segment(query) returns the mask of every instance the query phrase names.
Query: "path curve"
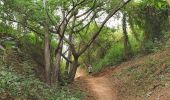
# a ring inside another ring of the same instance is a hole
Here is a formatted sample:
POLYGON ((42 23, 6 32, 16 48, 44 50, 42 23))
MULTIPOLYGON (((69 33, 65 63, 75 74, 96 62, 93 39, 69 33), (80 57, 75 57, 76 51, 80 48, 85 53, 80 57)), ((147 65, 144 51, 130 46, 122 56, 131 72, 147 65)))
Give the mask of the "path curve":
MULTIPOLYGON (((108 77, 102 76, 96 77, 88 75, 83 71, 85 70, 79 69, 78 70, 77 76, 77 81, 80 81, 77 83, 82 83, 80 87, 85 87, 85 89, 89 91, 89 94, 87 95, 91 95, 89 96, 94 98, 91 100, 116 100, 116 89, 112 86, 115 86, 112 84, 114 83, 110 81, 108 77)), ((88 100, 90 99, 88 98, 87 98, 88 100)))

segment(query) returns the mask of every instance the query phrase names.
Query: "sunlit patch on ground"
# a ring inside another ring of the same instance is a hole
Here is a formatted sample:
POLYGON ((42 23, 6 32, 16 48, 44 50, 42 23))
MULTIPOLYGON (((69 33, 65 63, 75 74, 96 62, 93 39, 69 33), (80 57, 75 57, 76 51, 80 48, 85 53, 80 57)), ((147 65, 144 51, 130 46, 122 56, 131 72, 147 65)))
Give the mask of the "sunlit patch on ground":
POLYGON ((82 77, 83 76, 87 76, 88 75, 85 68, 78 67, 75 78, 82 77))

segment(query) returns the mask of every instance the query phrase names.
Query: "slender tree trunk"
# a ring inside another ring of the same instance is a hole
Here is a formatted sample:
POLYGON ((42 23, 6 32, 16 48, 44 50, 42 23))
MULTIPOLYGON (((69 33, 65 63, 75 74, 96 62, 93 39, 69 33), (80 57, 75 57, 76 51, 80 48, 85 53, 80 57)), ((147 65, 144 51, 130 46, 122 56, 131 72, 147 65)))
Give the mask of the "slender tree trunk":
POLYGON ((55 56, 54 59, 54 65, 52 69, 52 74, 51 78, 52 84, 58 84, 58 81, 60 80, 58 80, 60 76, 59 72, 60 74, 60 70, 61 62, 60 64, 61 60, 61 56, 63 43, 60 43, 58 51, 57 51, 55 56))
POLYGON ((70 83, 74 81, 75 75, 77 70, 78 64, 78 57, 74 57, 74 60, 71 66, 71 68, 69 74, 69 80, 68 80, 70 83))
MULTIPOLYGON (((68 75, 68 74, 70 63, 69 61, 66 61, 65 74, 67 77, 68 75)), ((68 58, 67 56, 68 60, 72 61, 71 60, 71 58, 72 54, 70 45, 69 44, 68 51, 68 58)), ((72 32, 69 36, 69 40, 71 43, 72 39, 72 32)))
POLYGON ((49 33, 47 32, 46 31, 45 35, 44 39, 45 37, 44 46, 44 50, 45 64, 45 69, 46 77, 46 81, 49 85, 50 83, 50 50, 49 46, 50 48, 49 43, 49 33))
POLYGON ((57 65, 58 69, 58 73, 57 71, 58 76, 57 79, 58 81, 62 81, 61 68, 62 67, 61 64, 62 60, 61 57, 63 45, 63 42, 61 42, 59 49, 57 59, 58 59, 57 62, 58 67, 57 65))
MULTIPOLYGON (((68 61, 66 61, 65 74, 68 79, 68 77, 70 66, 70 62, 68 62, 71 61, 72 54, 71 47, 69 44, 68 51, 68 58, 67 56, 68 60, 70 60, 68 61)), ((73 43, 72 42, 73 36, 75 23, 76 19, 76 13, 78 12, 76 12, 73 18, 72 27, 72 28, 69 35, 69 42, 73 43)))
POLYGON ((127 29, 127 25, 126 20, 127 22, 126 17, 127 19, 127 15, 125 12, 123 15, 122 26, 124 37, 124 57, 127 61, 129 59, 130 55, 130 45, 128 37, 127 29))
MULTIPOLYGON (((63 45, 63 41, 61 38, 58 43, 59 43, 58 47, 56 48, 54 60, 54 65, 52 69, 52 74, 51 81, 52 79, 52 84, 57 84, 59 80, 60 82, 61 78, 61 67, 60 69, 61 65, 61 61, 62 51, 63 45)), ((59 30, 60 34, 64 35, 62 34, 64 34, 65 22, 63 22, 61 25, 60 29, 59 30)), ((62 15, 63 19, 64 20, 65 14, 65 13, 66 12, 62 11, 63 17, 62 15)))
POLYGON ((46 0, 42 1, 44 2, 44 9, 46 17, 45 23, 44 26, 45 33, 44 36, 44 51, 45 65, 45 73, 46 81, 49 85, 50 83, 50 71, 51 73, 50 68, 50 38, 48 28, 48 22, 46 12, 46 0))
POLYGON ((88 62, 88 64, 91 64, 91 55, 90 50, 91 49, 87 50, 88 62))

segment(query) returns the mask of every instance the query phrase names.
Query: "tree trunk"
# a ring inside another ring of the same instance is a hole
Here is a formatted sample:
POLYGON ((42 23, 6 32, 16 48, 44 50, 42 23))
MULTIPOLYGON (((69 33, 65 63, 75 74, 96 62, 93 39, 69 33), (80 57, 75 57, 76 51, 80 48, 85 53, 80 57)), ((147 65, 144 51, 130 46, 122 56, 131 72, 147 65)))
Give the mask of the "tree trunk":
POLYGON ((50 38, 48 28, 48 21, 46 13, 46 0, 42 1, 44 2, 44 9, 46 17, 45 23, 44 26, 45 33, 44 36, 44 51, 45 65, 45 73, 46 81, 49 85, 50 83, 50 71, 51 73, 50 68, 50 38))
MULTIPOLYGON (((72 54, 71 47, 69 44, 68 51, 68 58, 67 56, 68 60, 70 60, 68 61, 66 61, 65 74, 67 79, 68 77, 70 66, 70 62, 68 62, 71 61, 72 54)), ((72 24, 72 28, 69 35, 69 42, 73 43, 72 42, 73 36, 75 23, 76 19, 76 15, 74 15, 72 24)))
POLYGON ((59 80, 58 80, 60 76, 60 70, 61 62, 60 64, 61 60, 61 55, 62 51, 63 43, 60 43, 59 48, 55 55, 54 60, 54 64, 52 69, 52 73, 51 80, 52 84, 53 84, 57 85, 59 80))
POLYGON ((57 60, 58 58, 57 62, 58 66, 57 65, 58 69, 57 75, 58 74, 57 80, 61 82, 62 81, 61 68, 62 67, 61 64, 62 60, 61 57, 63 45, 63 42, 61 42, 58 53, 57 60))
POLYGON ((128 37, 127 29, 127 25, 126 20, 127 22, 126 17, 127 19, 127 15, 125 12, 123 15, 122 26, 124 37, 124 57, 127 61, 129 59, 130 55, 130 45, 128 37))
POLYGON ((74 60, 71 66, 71 69, 70 69, 68 82, 70 83, 74 81, 75 75, 77 70, 78 64, 78 57, 74 57, 74 60))
MULTIPOLYGON (((69 61, 66 61, 65 74, 67 77, 68 75, 68 74, 70 63, 69 61)), ((67 56, 68 60, 72 61, 71 60, 71 58, 72 54, 70 45, 69 44, 68 51, 68 58, 67 56)), ((71 43, 72 39, 72 32, 69 36, 69 40, 71 43)))
POLYGON ((49 41, 49 33, 47 32, 46 31, 45 35, 44 39, 45 37, 44 46, 44 51, 45 65, 45 73, 46 81, 49 85, 50 83, 50 54, 49 41))
MULTIPOLYGON (((61 80, 61 67, 60 69, 61 65, 61 60, 62 52, 63 44, 63 40, 61 39, 59 39, 58 44, 59 42, 58 46, 55 51, 54 64, 52 71, 52 77, 51 78, 52 84, 56 84, 55 85, 59 83, 57 82, 61 80)), ((61 26, 59 30, 60 34, 63 35, 64 34, 65 22, 65 20, 61 25, 61 26)), ((63 11, 62 10, 62 15, 64 21, 65 16, 65 12, 63 11)))

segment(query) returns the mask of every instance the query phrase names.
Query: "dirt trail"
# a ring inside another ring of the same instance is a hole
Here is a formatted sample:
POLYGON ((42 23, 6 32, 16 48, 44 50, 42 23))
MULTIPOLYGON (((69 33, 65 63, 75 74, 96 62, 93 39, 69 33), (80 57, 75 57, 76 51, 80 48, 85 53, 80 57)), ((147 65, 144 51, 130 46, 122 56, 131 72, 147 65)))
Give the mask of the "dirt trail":
MULTIPOLYGON (((131 77, 130 74, 125 77, 123 81, 112 76, 112 74, 117 72, 121 72, 123 69, 140 65, 147 63, 149 61, 157 61, 155 62, 167 61, 170 57, 170 48, 168 48, 159 52, 148 55, 141 57, 134 58, 126 62, 124 62, 116 66, 107 68, 96 74, 92 76, 88 75, 85 71, 85 69, 81 69, 79 68, 77 72, 76 79, 74 83, 78 88, 87 93, 87 95, 85 98, 85 100, 145 100, 142 98, 146 98, 146 95, 141 94, 140 96, 133 95, 129 93, 125 93, 127 92, 123 90, 120 91, 121 88, 125 89, 127 88, 125 84, 124 83, 129 81, 127 80, 131 77)), ((170 100, 169 93, 170 93, 170 89, 169 89, 161 87, 156 89, 153 91, 152 89, 152 93, 148 99, 146 100, 170 100)), ((150 86, 155 87, 155 82, 148 84, 144 84, 150 86)), ((166 66, 164 66, 160 66, 159 67, 156 72, 161 72, 159 71, 163 69, 161 68, 166 66)), ((166 73, 168 74, 161 73, 162 75, 167 76, 170 74, 166 73)), ((159 64, 168 66, 168 64, 164 63, 166 64, 159 64)), ((162 84, 164 83, 159 82, 156 84, 162 84)), ((168 80, 167 83, 168 84, 169 84, 168 80)), ((158 67, 158 66, 154 66, 157 67, 158 67)))
POLYGON ((86 79, 87 82, 89 86, 91 91, 94 92, 95 96, 94 98, 98 100, 116 100, 116 97, 115 92, 112 87, 111 83, 108 78, 104 77, 90 77, 86 79))
MULTIPOLYGON (((84 70, 80 69, 79 68, 76 77, 77 75, 77 80, 80 84, 80 81, 82 81, 81 84, 82 82, 81 87, 83 84, 83 86, 89 93, 92 100, 116 100, 116 95, 115 90, 113 86, 111 80, 110 82, 109 78, 103 76, 99 77, 94 77, 86 74, 84 70)), ((85 98, 88 100, 89 100, 89 98, 85 98)))

